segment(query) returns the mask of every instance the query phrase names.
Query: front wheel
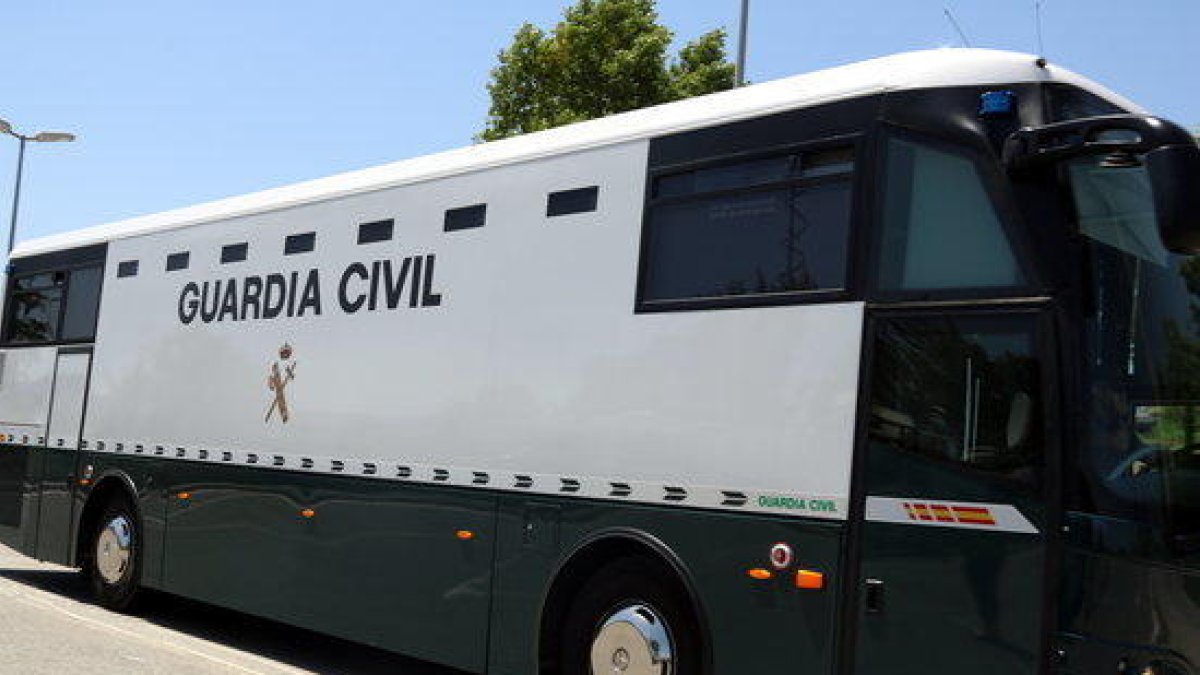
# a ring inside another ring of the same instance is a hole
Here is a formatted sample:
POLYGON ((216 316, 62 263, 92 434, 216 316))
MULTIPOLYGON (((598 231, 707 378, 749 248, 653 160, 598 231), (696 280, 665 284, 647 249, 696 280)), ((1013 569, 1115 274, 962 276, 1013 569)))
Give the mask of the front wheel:
POLYGON ((88 569, 93 596, 99 604, 111 610, 122 611, 129 609, 136 595, 140 581, 141 565, 141 532, 136 512, 126 499, 118 498, 109 502, 103 510, 93 537, 88 569))
POLYGON ((587 582, 571 606, 562 633, 562 671, 564 675, 698 675, 700 660, 699 630, 686 600, 673 580, 646 561, 636 558, 626 558, 605 567, 587 582))

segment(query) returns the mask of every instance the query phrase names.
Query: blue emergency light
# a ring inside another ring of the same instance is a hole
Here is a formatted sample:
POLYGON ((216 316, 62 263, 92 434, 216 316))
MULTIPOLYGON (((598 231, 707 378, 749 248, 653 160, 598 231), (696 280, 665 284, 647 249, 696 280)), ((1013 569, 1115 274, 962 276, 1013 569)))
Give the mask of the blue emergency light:
POLYGON ((1014 114, 1016 107, 1016 97, 1013 91, 1006 90, 1001 91, 992 91, 983 93, 980 98, 980 117, 985 118, 1008 116, 1014 114))

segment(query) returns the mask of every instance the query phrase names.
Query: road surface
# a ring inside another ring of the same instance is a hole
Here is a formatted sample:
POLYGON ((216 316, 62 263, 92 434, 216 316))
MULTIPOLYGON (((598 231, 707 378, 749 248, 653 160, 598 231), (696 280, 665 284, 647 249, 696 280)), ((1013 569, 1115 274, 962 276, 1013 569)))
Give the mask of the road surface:
POLYGON ((45 675, 85 672, 101 675, 297 675, 314 673, 348 675, 460 675, 453 671, 405 659, 382 651, 163 594, 148 593, 135 616, 112 613, 89 603, 87 586, 74 570, 34 561, 0 545, 0 674, 45 675))

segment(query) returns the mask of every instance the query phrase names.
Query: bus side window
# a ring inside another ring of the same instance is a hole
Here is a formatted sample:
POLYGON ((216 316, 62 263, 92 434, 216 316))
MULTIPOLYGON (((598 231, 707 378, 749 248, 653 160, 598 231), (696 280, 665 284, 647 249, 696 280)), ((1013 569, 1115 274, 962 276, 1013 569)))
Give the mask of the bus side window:
POLYGON ((882 321, 876 334, 869 435, 873 443, 947 466, 956 465, 1028 485, 1036 485, 1043 459, 1040 414, 1040 377, 1033 326, 1025 317, 928 317, 882 321))
POLYGON ((906 139, 893 137, 888 142, 884 188, 878 285, 882 291, 935 290, 961 288, 998 288, 1024 286, 1025 281, 997 210, 986 190, 978 166, 967 156, 906 139))
POLYGON ((737 305, 737 301, 766 296, 800 298, 815 292, 837 292, 846 288, 855 149, 849 145, 733 161, 655 176, 652 185, 646 224, 645 271, 640 300, 647 305, 712 300, 737 305))
POLYGON ((13 280, 10 301, 10 318, 6 337, 9 342, 28 343, 51 342, 57 336, 61 310, 62 297, 67 275, 62 272, 42 272, 18 277, 13 280))
POLYGON ((49 343, 63 341, 89 341, 94 338, 103 269, 99 266, 90 266, 67 271, 38 272, 17 277, 12 282, 9 304, 9 318, 5 336, 7 343, 49 343))

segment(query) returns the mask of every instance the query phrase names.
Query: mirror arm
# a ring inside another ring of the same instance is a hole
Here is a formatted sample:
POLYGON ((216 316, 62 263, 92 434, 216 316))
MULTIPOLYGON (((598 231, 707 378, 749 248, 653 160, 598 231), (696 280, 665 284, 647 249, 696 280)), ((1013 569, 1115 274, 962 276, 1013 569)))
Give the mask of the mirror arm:
POLYGON ((1004 144, 1003 163, 1011 173, 1055 163, 1073 157, 1124 152, 1143 154, 1170 145, 1195 145, 1195 141, 1187 131, 1161 118, 1143 115, 1106 115, 1055 123, 1037 127, 1025 127, 1009 135, 1004 144), (1109 131, 1136 133, 1136 139, 1122 140, 1103 140, 1100 135, 1109 131))

